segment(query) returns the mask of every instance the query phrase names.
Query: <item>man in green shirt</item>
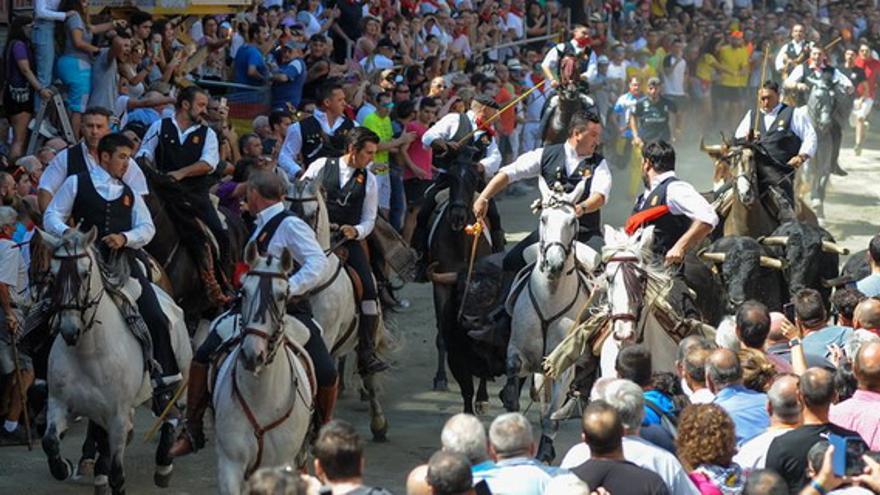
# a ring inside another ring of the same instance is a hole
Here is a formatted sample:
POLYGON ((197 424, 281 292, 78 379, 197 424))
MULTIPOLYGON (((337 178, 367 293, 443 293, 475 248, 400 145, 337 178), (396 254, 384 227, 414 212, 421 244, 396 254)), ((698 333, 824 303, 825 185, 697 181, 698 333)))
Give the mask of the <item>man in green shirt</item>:
POLYGON ((390 162, 389 158, 390 152, 397 152, 400 147, 408 146, 415 138, 415 134, 411 132, 403 133, 398 139, 393 139, 393 129, 390 114, 393 107, 392 96, 388 91, 378 95, 376 102, 376 111, 364 117, 363 126, 378 134, 380 142, 372 164, 370 168, 377 180, 379 212, 386 220, 389 216, 391 193, 390 170, 390 162))

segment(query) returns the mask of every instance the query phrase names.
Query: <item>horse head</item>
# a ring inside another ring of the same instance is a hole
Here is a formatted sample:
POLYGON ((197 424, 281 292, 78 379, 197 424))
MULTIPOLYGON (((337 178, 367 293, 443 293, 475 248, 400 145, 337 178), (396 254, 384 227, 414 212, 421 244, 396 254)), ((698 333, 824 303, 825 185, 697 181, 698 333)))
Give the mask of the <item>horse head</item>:
POLYGON ((577 238, 579 225, 575 210, 576 201, 582 195, 585 185, 584 181, 579 182, 571 192, 565 193, 557 182, 552 190, 543 178, 539 178, 539 186, 541 193, 539 235, 538 267, 541 272, 546 273, 550 279, 558 278, 562 273, 566 263, 573 254, 574 244, 577 238))
POLYGON ((828 131, 833 123, 834 102, 836 97, 833 85, 822 79, 813 86, 809 94, 807 103, 808 111, 815 129, 819 133, 824 133, 828 131))
POLYGON ((291 185, 285 200, 290 211, 310 226, 317 235, 319 242, 324 249, 329 248, 329 219, 324 201, 324 191, 319 181, 308 179, 294 181, 291 185))
POLYGON ((280 257, 272 256, 260 256, 254 243, 249 243, 245 249, 245 260, 252 269, 243 277, 242 288, 241 320, 242 334, 241 355, 245 369, 255 374, 272 362, 279 347, 283 347, 284 327, 283 319, 286 312, 289 287, 288 277, 294 266, 294 260, 289 250, 284 248, 280 257))
POLYGON ((726 142, 722 145, 706 146, 701 138, 700 149, 709 155, 714 161, 715 172, 713 177, 716 184, 720 182, 725 183, 732 180, 735 193, 739 202, 747 207, 752 205, 758 198, 759 191, 757 185, 757 169, 756 164, 757 152, 753 147, 746 144, 730 144, 726 142))
POLYGON ((76 345, 83 333, 87 332, 95 324, 99 304, 103 294, 103 286, 93 245, 97 237, 97 229, 93 226, 89 231, 84 233, 75 228, 69 229, 59 238, 51 235, 44 231, 39 232, 53 254, 48 267, 53 280, 50 291, 52 304, 57 316, 55 323, 59 332, 66 343, 71 346, 76 345))
POLYGON ((613 338, 620 343, 630 342, 636 339, 636 325, 640 317, 640 313, 643 303, 647 281, 646 260, 650 259, 654 233, 654 226, 644 227, 631 236, 605 224, 604 239, 605 245, 602 250, 602 257, 605 264, 604 276, 606 280, 610 315, 613 327, 613 338))
POLYGON ((471 206, 478 186, 479 176, 474 158, 477 149, 467 146, 462 146, 456 159, 447 169, 447 176, 449 180, 449 198, 448 215, 450 226, 453 231, 461 231, 467 223, 471 213, 471 206))

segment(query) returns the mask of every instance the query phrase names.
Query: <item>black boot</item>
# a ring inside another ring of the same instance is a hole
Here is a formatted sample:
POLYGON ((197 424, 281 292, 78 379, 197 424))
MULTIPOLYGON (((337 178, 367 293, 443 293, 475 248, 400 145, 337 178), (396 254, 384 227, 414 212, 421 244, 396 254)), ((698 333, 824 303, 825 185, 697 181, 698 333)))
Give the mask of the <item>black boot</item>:
POLYGON ((506 243, 505 233, 503 229, 497 229, 491 231, 490 236, 492 244, 492 253, 500 253, 504 252, 506 243))
POLYGON ((792 204, 782 191, 776 187, 770 186, 768 189, 768 199, 772 210, 775 211, 776 220, 781 224, 796 220, 796 214, 792 204))
POLYGON ((374 336, 379 324, 379 315, 362 315, 360 316, 358 332, 359 341, 357 350, 358 364, 358 370, 361 375, 365 376, 381 372, 389 369, 388 364, 379 359, 375 352, 374 341, 374 336))

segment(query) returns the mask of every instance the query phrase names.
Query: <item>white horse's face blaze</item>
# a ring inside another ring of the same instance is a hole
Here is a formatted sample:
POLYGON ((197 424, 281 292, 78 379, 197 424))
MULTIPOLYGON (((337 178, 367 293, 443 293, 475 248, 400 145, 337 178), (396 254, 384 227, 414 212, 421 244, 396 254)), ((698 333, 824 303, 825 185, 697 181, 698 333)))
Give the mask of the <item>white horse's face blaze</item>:
POLYGON ((278 348, 283 345, 283 318, 285 314, 289 288, 288 277, 292 262, 289 252, 285 249, 283 257, 267 256, 269 257, 254 256, 249 252, 256 249, 249 244, 246 253, 251 270, 245 277, 242 286, 241 323, 243 335, 240 351, 245 369, 257 375, 265 366, 271 363, 278 348))
POLYGON ((53 253, 49 266, 53 281, 51 291, 51 296, 56 309, 55 322, 59 333, 68 345, 75 345, 93 317, 89 314, 97 310, 96 303, 90 295, 92 287, 92 277, 97 276, 97 264, 91 249, 97 232, 93 229, 86 234, 73 230, 62 238, 56 238, 44 232, 42 234, 53 253))
POLYGON ((739 201, 745 206, 749 206, 755 201, 756 197, 755 191, 753 186, 755 175, 754 152, 750 149, 746 148, 741 151, 736 159, 736 163, 734 167, 734 171, 736 179, 735 186, 739 201))
POLYGON ((641 229, 631 236, 606 225, 604 239, 603 258, 606 263, 604 273, 607 284, 609 310, 612 317, 613 332, 612 337, 620 344, 636 339, 636 323, 641 309, 636 301, 640 298, 632 297, 630 291, 642 289, 627 286, 626 276, 627 264, 641 265, 653 242, 653 226, 641 229))
POLYGON ((539 182, 542 199, 540 216, 538 269, 550 278, 555 278, 561 275, 569 256, 573 255, 574 245, 579 228, 574 205, 583 192, 585 186, 584 182, 579 183, 571 193, 564 193, 550 189, 542 177, 539 182))

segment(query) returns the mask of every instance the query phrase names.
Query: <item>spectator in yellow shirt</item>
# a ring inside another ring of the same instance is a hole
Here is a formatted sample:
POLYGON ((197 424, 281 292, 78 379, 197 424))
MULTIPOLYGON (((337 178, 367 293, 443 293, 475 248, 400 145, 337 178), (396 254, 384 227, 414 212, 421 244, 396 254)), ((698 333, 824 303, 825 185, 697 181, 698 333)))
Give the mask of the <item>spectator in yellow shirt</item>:
POLYGON ((729 34, 728 43, 719 47, 717 58, 718 78, 713 90, 713 94, 718 112, 724 121, 722 126, 727 127, 735 125, 733 119, 745 112, 746 92, 750 70, 750 54, 744 43, 742 31, 735 31, 729 34))

